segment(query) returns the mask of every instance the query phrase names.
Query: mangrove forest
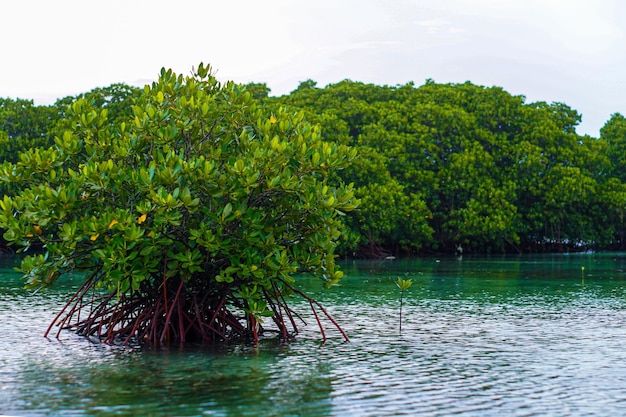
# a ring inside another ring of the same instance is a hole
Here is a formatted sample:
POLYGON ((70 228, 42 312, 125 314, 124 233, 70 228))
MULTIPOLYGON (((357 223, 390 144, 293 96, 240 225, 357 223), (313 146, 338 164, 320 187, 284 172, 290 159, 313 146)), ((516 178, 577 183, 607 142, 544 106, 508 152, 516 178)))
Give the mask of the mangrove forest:
MULTIPOLYGON (((626 205, 626 118, 614 113, 601 130, 599 138, 578 135, 575 130, 582 116, 564 103, 526 102, 525 97, 511 95, 501 88, 479 86, 468 82, 461 84, 438 84, 429 79, 421 86, 412 85, 380 86, 347 80, 321 88, 309 79, 287 96, 273 97, 265 83, 241 85, 258 107, 270 114, 281 109, 303 113, 306 120, 319 128, 322 139, 329 144, 347 146, 356 151, 356 157, 344 169, 335 171, 328 184, 353 183, 360 206, 340 218, 342 231, 337 253, 350 257, 408 256, 423 253, 452 253, 461 249, 468 253, 559 252, 577 250, 624 249, 624 209, 626 205)), ((0 159, 18 165, 30 164, 28 153, 19 157, 20 151, 53 146, 67 124, 69 105, 81 99, 97 111, 107 110, 107 124, 115 125, 135 117, 133 108, 144 90, 122 84, 115 84, 77 96, 60 99, 53 106, 35 106, 31 100, 0 99, 0 159)), ((10 195, 20 189, 5 169, 2 173, 1 193, 10 195)))
POLYGON ((2 250, 26 252, 20 268, 28 288, 44 287, 77 270, 85 274, 84 283, 55 319, 60 328, 72 328, 83 335, 111 342, 162 344, 174 341, 256 340, 273 323, 272 331, 286 340, 297 332, 299 316, 287 303, 290 293, 306 298, 324 335, 323 319, 340 328, 322 306, 299 289, 294 275, 310 272, 332 287, 343 275, 334 265, 337 258, 387 258, 438 253, 521 253, 624 249, 626 194, 626 119, 616 112, 606 123, 597 138, 575 133, 582 116, 564 103, 527 102, 524 96, 511 95, 501 88, 466 83, 381 86, 347 80, 321 88, 312 80, 303 81, 291 94, 276 97, 264 83, 219 82, 203 64, 187 77, 162 69, 158 80, 142 89, 118 83, 40 107, 26 99, 0 99, 0 228, 3 234, 2 250))

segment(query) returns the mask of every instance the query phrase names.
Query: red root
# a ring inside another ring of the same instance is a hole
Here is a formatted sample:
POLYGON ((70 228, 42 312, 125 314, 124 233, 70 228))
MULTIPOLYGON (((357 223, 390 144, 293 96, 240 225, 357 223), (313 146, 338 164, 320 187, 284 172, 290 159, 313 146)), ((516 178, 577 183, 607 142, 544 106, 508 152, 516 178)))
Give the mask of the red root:
POLYGON ((195 288, 181 279, 169 278, 162 283, 156 291, 146 288, 119 296, 114 292, 102 295, 97 292, 96 285, 101 277, 99 270, 89 277, 64 306, 47 329, 44 336, 47 338, 54 324, 59 325, 58 338, 62 329, 72 329, 81 335, 112 344, 117 343, 159 346, 172 343, 203 342, 220 342, 253 340, 256 345, 264 332, 276 331, 284 341, 299 333, 295 318, 305 321, 288 306, 283 288, 305 298, 308 302, 321 332, 322 338, 326 342, 326 334, 318 310, 339 330, 345 341, 349 340, 346 334, 328 312, 316 301, 299 290, 286 283, 281 287, 275 283, 263 293, 269 309, 273 312, 273 322, 278 330, 265 329, 251 314, 247 317, 239 313, 248 307, 242 299, 235 297, 233 290, 228 286, 210 291, 205 288, 195 288), (165 281, 170 281, 167 287, 165 281))

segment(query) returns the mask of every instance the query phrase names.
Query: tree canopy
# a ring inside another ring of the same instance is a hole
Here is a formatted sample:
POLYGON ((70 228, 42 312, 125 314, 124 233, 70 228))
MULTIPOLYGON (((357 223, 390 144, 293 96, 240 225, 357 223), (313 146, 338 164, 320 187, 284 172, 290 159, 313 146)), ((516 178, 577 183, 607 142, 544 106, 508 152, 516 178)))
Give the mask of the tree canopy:
MULTIPOLYGON (((304 112, 306 119, 320 126, 322 136, 338 145, 345 145, 357 150, 357 157, 343 169, 329 173, 328 184, 354 183, 355 196, 361 200, 359 208, 341 217, 342 234, 338 251, 345 256, 381 257, 392 255, 412 255, 428 252, 451 253, 461 247, 467 252, 518 252, 624 248, 625 165, 626 121, 618 112, 607 121, 598 138, 578 135, 575 130, 582 116, 564 103, 527 102, 524 96, 510 94, 501 88, 480 86, 470 83, 440 84, 428 79, 421 87, 411 83, 393 86, 381 86, 347 80, 321 88, 312 80, 305 80, 292 93, 278 97, 271 96, 267 84, 253 83, 243 86, 257 105, 268 111, 304 112)), ((133 88, 115 85, 62 101, 65 105, 83 97, 97 109, 109 109, 122 117, 132 117, 133 88)), ((59 109, 55 115, 47 107, 40 110, 53 122, 30 131, 56 133, 56 121, 64 117, 61 106, 52 107, 59 109)), ((4 158, 16 163, 17 154, 12 150, 4 158)), ((11 141, 13 136, 0 133, 0 141, 11 141)), ((11 145, 24 149, 28 142, 11 145)), ((26 106, 31 111, 40 109, 26 106)))
MULTIPOLYGON (((286 297, 293 292, 306 297, 298 288, 295 273, 317 274, 327 285, 334 285, 343 275, 335 266, 335 247, 342 227, 338 217, 356 207, 353 186, 327 181, 357 155, 354 148, 323 140, 318 127, 307 122, 303 113, 282 108, 271 110, 259 105, 245 86, 219 82, 203 64, 191 76, 185 77, 163 69, 157 82, 118 100, 96 101, 93 96, 68 100, 61 120, 53 127, 58 134, 50 147, 32 147, 0 166, 0 181, 18 185, 21 191, 0 200, 0 225, 8 242, 28 248, 37 243, 44 251, 24 257, 20 268, 30 289, 50 285, 64 275, 85 271, 85 283, 58 317, 62 327, 74 326, 79 333, 110 342, 120 341, 153 344, 196 340, 220 341, 259 336, 264 330, 263 322, 270 320, 284 339, 298 330, 286 297)), ((114 97, 129 90, 115 87, 114 97)), ((309 298, 313 309, 322 307, 309 298)))
POLYGON ((340 175, 353 183, 363 203, 360 209, 350 214, 347 223, 353 239, 347 251, 353 253, 356 245, 365 256, 395 253, 414 254, 426 251, 452 252, 461 246, 467 252, 531 251, 618 247, 622 246, 623 186, 624 159, 619 147, 623 145, 623 117, 616 115, 608 122, 600 139, 577 135, 575 129, 582 117, 564 103, 526 103, 525 97, 512 95, 498 87, 485 87, 472 84, 438 84, 430 80, 420 87, 414 85, 380 86, 346 80, 320 89, 311 81, 302 83, 293 93, 276 99, 280 103, 306 109, 322 126, 326 134, 358 149, 360 158, 340 175))

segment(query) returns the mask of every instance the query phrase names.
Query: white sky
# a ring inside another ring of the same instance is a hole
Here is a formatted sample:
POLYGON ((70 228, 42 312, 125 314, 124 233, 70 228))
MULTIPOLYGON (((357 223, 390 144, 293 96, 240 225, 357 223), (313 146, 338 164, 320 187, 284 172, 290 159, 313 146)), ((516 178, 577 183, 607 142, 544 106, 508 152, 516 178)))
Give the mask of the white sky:
POLYGON ((218 78, 246 82, 265 82, 275 96, 292 92, 302 80, 313 79, 321 87, 346 79, 370 83, 394 85, 413 81, 420 86, 428 77, 439 83, 470 81, 483 86, 500 86, 512 94, 523 94, 531 101, 564 102, 584 115, 577 133, 595 135, 614 112, 626 114, 626 3, 622 0, 223 0, 105 0, 4 0, 0 2, 0 97, 33 99, 36 104, 49 104, 60 98, 119 82, 141 86, 155 79, 162 66, 186 74, 201 62, 210 63, 218 72, 218 78))

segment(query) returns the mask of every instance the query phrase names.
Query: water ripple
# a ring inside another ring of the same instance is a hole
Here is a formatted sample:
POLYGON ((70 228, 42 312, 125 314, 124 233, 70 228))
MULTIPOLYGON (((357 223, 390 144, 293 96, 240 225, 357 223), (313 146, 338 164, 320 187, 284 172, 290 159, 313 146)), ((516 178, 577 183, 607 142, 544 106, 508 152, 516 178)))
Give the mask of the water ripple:
POLYGON ((519 278, 536 275, 526 263, 512 265, 520 274, 505 278, 500 270, 510 267, 499 262, 496 272, 485 263, 475 274, 470 267, 442 262, 431 267, 445 269, 446 273, 417 274, 423 265, 407 268, 415 283, 404 299, 402 330, 399 334, 399 298, 392 281, 394 274, 370 263, 367 274, 354 273, 336 292, 317 292, 311 283, 311 290, 348 333, 352 341, 345 343, 329 323, 325 323, 329 341, 323 345, 319 343, 319 331, 306 303, 293 304, 309 322, 295 343, 284 345, 268 340, 259 347, 237 346, 215 349, 200 348, 169 351, 131 352, 95 345, 66 333, 61 342, 40 337, 68 292, 58 291, 33 296, 20 289, 13 276, 0 283, 0 414, 78 416, 140 415, 219 416, 573 416, 626 415, 626 305, 623 283, 597 268, 595 274, 609 276, 597 281, 588 279, 583 287, 577 278, 519 278))

